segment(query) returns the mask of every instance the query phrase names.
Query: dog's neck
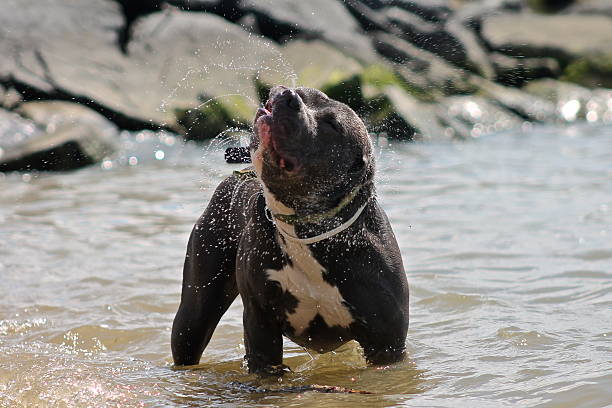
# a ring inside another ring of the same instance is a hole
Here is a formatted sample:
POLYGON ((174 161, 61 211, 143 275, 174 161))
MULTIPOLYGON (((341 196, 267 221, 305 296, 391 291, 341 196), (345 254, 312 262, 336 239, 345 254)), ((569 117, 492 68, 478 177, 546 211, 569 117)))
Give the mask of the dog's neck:
POLYGON ((304 215, 297 214, 295 210, 282 203, 263 185, 264 194, 269 218, 275 225, 279 233, 287 240, 304 244, 316 243, 332 237, 348 229, 359 219, 361 214, 374 198, 374 191, 372 182, 368 182, 356 186, 344 197, 340 201, 338 205, 328 210, 319 213, 304 215))

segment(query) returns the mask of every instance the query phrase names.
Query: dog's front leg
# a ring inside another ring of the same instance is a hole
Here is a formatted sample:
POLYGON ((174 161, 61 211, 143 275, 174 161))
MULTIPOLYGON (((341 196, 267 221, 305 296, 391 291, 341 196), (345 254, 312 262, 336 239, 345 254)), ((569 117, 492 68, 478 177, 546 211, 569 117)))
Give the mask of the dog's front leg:
POLYGON ((282 364, 283 350, 282 334, 280 328, 274 318, 265 313, 260 307, 253 302, 248 301, 244 303, 243 323, 244 329, 244 337, 246 352, 245 359, 250 373, 255 373, 261 375, 268 375, 279 376, 288 370, 288 367, 282 364))

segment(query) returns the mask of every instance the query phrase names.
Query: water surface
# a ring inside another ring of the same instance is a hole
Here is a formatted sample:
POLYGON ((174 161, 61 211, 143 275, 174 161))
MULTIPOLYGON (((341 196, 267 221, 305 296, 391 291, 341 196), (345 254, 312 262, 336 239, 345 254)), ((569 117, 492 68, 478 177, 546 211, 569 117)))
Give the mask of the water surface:
POLYGON ((380 199, 391 220, 403 254, 411 290, 411 320, 407 343, 410 357, 404 362, 384 368, 367 367, 357 346, 351 343, 327 355, 310 354, 287 340, 284 360, 294 370, 280 385, 327 384, 371 391, 372 395, 252 392, 234 382, 275 388, 280 384, 248 376, 242 366, 243 346, 240 301, 234 303, 219 326, 197 370, 172 370, 170 348, 170 328, 179 299, 183 258, 190 229, 205 206, 214 186, 237 166, 224 164, 218 146, 181 145, 175 139, 146 133, 124 137, 123 155, 97 166, 66 174, 0 174, 0 406, 247 406, 374 406, 489 406, 604 407, 612 401, 612 126, 574 126, 498 134, 462 143, 381 144, 378 150, 380 199))

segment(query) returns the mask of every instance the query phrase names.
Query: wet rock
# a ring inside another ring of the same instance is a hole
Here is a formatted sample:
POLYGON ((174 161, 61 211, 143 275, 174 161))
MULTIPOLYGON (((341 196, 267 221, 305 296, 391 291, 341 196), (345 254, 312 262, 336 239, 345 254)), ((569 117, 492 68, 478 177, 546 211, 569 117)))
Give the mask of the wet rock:
POLYGON ((565 64, 583 56, 605 53, 612 53, 612 25, 608 16, 582 15, 539 15, 527 13, 506 14, 487 16, 482 23, 482 36, 492 49, 508 55, 524 57, 552 57, 565 64))
POLYGON ((60 171, 76 169, 98 162, 117 151, 116 129, 101 116, 79 105, 59 102, 39 102, 26 104, 21 108, 21 112, 30 116, 30 118, 0 110, 0 158, 0 171, 60 171))

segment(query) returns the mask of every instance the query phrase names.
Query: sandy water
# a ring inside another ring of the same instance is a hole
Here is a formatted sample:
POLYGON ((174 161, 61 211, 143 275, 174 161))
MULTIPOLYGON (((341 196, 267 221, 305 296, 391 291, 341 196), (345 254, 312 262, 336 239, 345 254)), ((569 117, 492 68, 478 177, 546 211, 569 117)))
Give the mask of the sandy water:
POLYGON ((248 376, 242 366, 243 347, 240 301, 233 305, 220 324, 198 370, 172 370, 169 332, 179 299, 182 262, 190 230, 218 181, 237 167, 225 164, 216 146, 183 145, 170 138, 145 133, 125 138, 122 156, 98 166, 67 174, 0 175, 0 406, 207 406, 334 406, 453 406, 488 407, 493 406, 602 407, 612 405, 612 127, 575 126, 559 128, 536 128, 528 132, 498 134, 463 143, 394 143, 379 147, 379 197, 392 222, 401 247, 411 289, 411 323, 407 340, 409 359, 386 368, 367 368, 357 346, 352 343, 329 355, 312 355, 287 340, 284 360, 294 370, 280 385, 328 384, 370 391, 372 395, 252 392, 234 382, 275 388, 280 384, 248 376))

